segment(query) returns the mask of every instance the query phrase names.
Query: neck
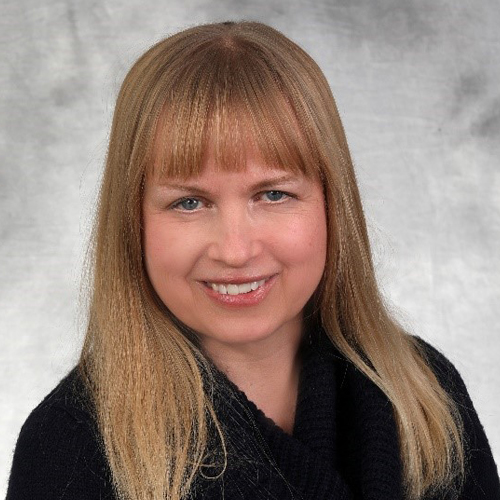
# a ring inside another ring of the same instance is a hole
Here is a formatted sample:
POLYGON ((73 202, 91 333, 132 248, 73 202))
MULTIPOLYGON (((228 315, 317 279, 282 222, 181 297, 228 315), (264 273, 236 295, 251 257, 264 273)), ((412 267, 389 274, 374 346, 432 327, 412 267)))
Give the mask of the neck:
POLYGON ((234 384, 270 418, 287 433, 292 434, 293 428, 301 363, 299 349, 302 336, 302 326, 276 338, 269 338, 250 345, 236 345, 205 342, 204 349, 215 364, 234 384))

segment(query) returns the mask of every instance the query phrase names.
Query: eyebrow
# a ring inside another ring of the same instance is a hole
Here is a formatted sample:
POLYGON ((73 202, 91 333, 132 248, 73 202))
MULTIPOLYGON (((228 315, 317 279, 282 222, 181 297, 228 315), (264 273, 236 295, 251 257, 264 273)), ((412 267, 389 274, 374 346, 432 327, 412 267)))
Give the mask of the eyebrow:
MULTIPOLYGON (((297 176, 288 174, 286 175, 278 176, 265 179, 249 186, 250 191, 255 191, 282 185, 296 183, 298 180, 297 176)), ((171 182, 162 182, 159 186, 163 188, 173 189, 203 195, 208 195, 209 192, 195 184, 187 184, 171 182)))

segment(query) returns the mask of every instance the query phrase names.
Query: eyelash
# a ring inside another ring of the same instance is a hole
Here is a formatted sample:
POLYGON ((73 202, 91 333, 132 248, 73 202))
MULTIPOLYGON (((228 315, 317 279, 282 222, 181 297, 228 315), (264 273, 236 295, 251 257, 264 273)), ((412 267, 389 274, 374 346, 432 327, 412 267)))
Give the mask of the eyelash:
MULTIPOLYGON (((181 205, 186 201, 190 200, 203 203, 203 200, 197 197, 191 197, 187 196, 189 197, 184 197, 174 202, 169 208, 173 210, 176 210, 184 212, 196 212, 200 208, 196 208, 192 210, 182 209, 181 205)), ((285 197, 274 201, 269 200, 265 203, 274 204, 280 204, 285 200, 291 198, 296 198, 295 196, 287 192, 280 190, 269 190, 258 194, 256 197, 259 198, 267 194, 272 193, 279 193, 285 197)), ((210 206, 210 203, 206 203, 206 205, 210 206)))
MULTIPOLYGON (((265 195, 271 193, 280 193, 278 194, 284 195, 284 199, 292 198, 294 197, 290 194, 284 191, 278 190, 269 190, 259 194, 261 195, 265 195)), ((275 200, 273 201, 269 200, 269 203, 278 203, 283 201, 280 197, 280 200, 275 200)))
POLYGON ((198 198, 194 197, 183 197, 177 201, 172 204, 169 208, 173 210, 177 210, 181 211, 186 212, 196 211, 198 209, 191 210, 181 209, 181 204, 185 202, 185 201, 192 200, 199 202, 202 201, 198 198))

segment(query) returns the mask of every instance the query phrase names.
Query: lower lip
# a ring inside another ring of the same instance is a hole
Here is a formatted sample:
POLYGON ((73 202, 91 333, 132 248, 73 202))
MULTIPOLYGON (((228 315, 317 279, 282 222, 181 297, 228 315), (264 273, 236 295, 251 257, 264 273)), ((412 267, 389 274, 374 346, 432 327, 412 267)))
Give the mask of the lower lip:
POLYGON ((221 294, 215 291, 205 283, 202 283, 202 287, 208 297, 218 304, 231 308, 253 306, 257 305, 263 301, 276 281, 277 274, 266 280, 264 284, 255 290, 246 293, 234 295, 226 294, 221 294))

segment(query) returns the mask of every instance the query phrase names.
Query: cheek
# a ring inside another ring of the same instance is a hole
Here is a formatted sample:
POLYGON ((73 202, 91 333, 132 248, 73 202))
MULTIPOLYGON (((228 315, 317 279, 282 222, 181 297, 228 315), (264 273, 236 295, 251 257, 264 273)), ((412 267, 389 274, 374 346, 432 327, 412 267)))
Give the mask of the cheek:
POLYGON ((194 243, 189 236, 189 232, 185 232, 176 231, 166 224, 155 220, 154 218, 145 222, 143 242, 144 240, 144 250, 146 270, 151 281, 154 287, 162 286, 173 278, 184 275, 189 269, 195 259, 194 254, 196 250, 194 243))
POLYGON ((286 231, 287 237, 283 247, 287 249, 290 261, 301 267, 312 272, 314 269, 322 274, 324 268, 326 256, 327 239, 326 218, 322 207, 306 217, 298 218, 290 224, 286 231))

